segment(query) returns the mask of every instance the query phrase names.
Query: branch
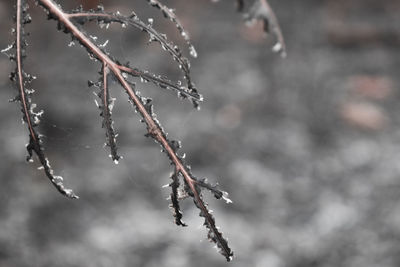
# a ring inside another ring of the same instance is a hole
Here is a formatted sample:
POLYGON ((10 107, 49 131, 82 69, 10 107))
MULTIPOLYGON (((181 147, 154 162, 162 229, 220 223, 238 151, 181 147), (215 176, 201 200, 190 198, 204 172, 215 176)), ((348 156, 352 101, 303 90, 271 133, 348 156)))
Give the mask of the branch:
POLYGON ((189 88, 182 86, 181 82, 176 83, 164 77, 152 73, 147 71, 143 71, 138 69, 125 66, 119 66, 120 70, 134 77, 140 77, 142 82, 143 81, 147 82, 150 81, 156 85, 161 88, 178 91, 180 97, 186 97, 198 102, 203 101, 203 97, 196 91, 190 90, 189 88))
POLYGON ((178 192, 180 185, 179 176, 179 172, 175 169, 171 176, 172 182, 168 185, 171 187, 172 191, 170 196, 171 202, 171 206, 173 209, 175 221, 176 224, 182 226, 187 226, 182 220, 183 215, 180 209, 179 199, 178 192))
POLYGON ((111 152, 110 156, 117 165, 121 157, 117 154, 116 135, 113 126, 113 121, 111 117, 112 110, 114 103, 114 99, 111 99, 110 97, 108 85, 108 78, 110 71, 105 63, 102 68, 102 75, 101 80, 102 89, 98 95, 102 102, 101 106, 99 106, 101 112, 100 116, 104 117, 102 125, 106 130, 106 141, 107 139, 106 145, 110 147, 111 152))
POLYGON ((248 12, 245 17, 247 21, 262 20, 264 24, 264 31, 268 34, 272 29, 272 31, 276 37, 277 41, 273 48, 273 51, 279 53, 283 57, 287 56, 286 50, 286 46, 280 26, 275 14, 273 10, 268 3, 267 0, 256 0, 250 8, 248 12))
POLYGON ((25 38, 24 25, 31 22, 31 18, 27 12, 28 8, 24 0, 17 0, 16 11, 16 40, 13 45, 16 51, 15 57, 9 57, 12 59, 16 59, 16 69, 10 76, 11 80, 16 82, 18 89, 18 96, 13 100, 20 102, 24 121, 27 125, 29 133, 29 142, 27 146, 28 155, 26 160, 32 161, 33 152, 36 154, 45 173, 48 178, 58 191, 63 195, 70 198, 78 198, 71 189, 65 188, 62 182, 63 178, 60 176, 55 175, 46 156, 43 149, 41 137, 35 129, 38 125, 40 121, 39 117, 42 115, 42 111, 37 113, 33 112, 36 105, 32 103, 31 98, 33 91, 26 88, 26 85, 30 83, 34 78, 34 77, 24 72, 23 67, 23 59, 25 56, 25 51, 26 43, 25 38))
MULTIPOLYGON (((251 23, 258 20, 262 21, 264 25, 264 32, 269 35, 271 29, 276 38, 277 42, 272 49, 275 52, 280 53, 281 57, 285 58, 287 55, 286 50, 286 46, 282 32, 275 14, 273 10, 269 4, 267 0, 253 0, 253 3, 252 3, 244 17, 247 22, 251 23)), ((243 0, 235 0, 237 11, 241 12, 245 12, 245 8, 247 1, 243 0)), ((215 2, 220 0, 211 0, 215 2)))
MULTIPOLYGON (((49 13, 49 17, 57 20, 59 24, 59 28, 66 33, 69 33, 85 47, 93 57, 100 61, 103 67, 103 95, 104 101, 103 106, 107 106, 108 102, 107 98, 108 94, 107 77, 109 72, 115 78, 124 89, 137 112, 142 116, 142 122, 146 123, 147 132, 147 136, 153 138, 162 148, 169 158, 171 162, 175 167, 175 177, 182 177, 185 184, 185 191, 193 198, 195 205, 200 209, 200 215, 206 219, 204 224, 209 230, 208 236, 210 241, 214 242, 228 261, 232 259, 233 253, 226 240, 216 226, 214 218, 209 211, 202 197, 201 192, 201 187, 212 188, 215 196, 220 195, 215 193, 217 189, 211 186, 204 186, 206 181, 199 181, 191 172, 189 166, 185 164, 182 157, 178 155, 179 142, 169 140, 165 132, 158 121, 153 111, 153 107, 150 99, 140 97, 135 89, 127 79, 125 74, 129 69, 121 67, 119 63, 106 53, 87 36, 75 23, 82 24, 90 20, 105 23, 115 22, 132 25, 146 31, 163 45, 177 61, 183 63, 179 66, 183 68, 192 93, 198 92, 190 86, 189 66, 187 60, 183 58, 177 47, 172 48, 163 36, 157 32, 149 25, 143 23, 134 15, 129 17, 125 17, 119 14, 113 14, 105 13, 100 9, 99 13, 89 12, 83 12, 70 14, 63 12, 59 6, 51 0, 38 0, 39 4, 43 6, 49 13)), ((172 194, 176 197, 176 182, 171 185, 173 190, 172 194)), ((108 117, 108 109, 107 107, 102 114, 108 117)), ((179 217, 179 211, 176 217, 178 222, 183 224, 179 217)), ((109 133, 111 127, 106 126, 109 133)), ((177 205, 173 204, 176 212, 177 205)), ((175 182, 177 178, 173 178, 175 182)))
POLYGON ((188 34, 185 30, 183 26, 175 14, 173 10, 162 4, 157 0, 145 0, 148 1, 150 5, 157 8, 163 13, 164 17, 168 19, 174 23, 181 35, 185 40, 189 48, 190 55, 195 58, 196 58, 198 54, 197 53, 194 46, 192 44, 190 38, 188 34))

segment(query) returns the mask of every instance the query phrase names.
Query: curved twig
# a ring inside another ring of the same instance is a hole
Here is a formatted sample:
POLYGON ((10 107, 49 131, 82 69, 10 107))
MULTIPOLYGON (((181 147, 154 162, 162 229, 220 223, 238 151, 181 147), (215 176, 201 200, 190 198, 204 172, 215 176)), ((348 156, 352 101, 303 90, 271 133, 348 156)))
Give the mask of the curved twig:
POLYGON ((190 55, 195 58, 198 56, 197 52, 195 48, 191 42, 190 38, 188 34, 174 12, 174 10, 161 3, 157 0, 145 0, 148 1, 150 5, 159 9, 163 14, 165 18, 167 18, 174 23, 176 27, 181 35, 185 40, 189 48, 190 55))
POLYGON ((15 71, 11 76, 17 84, 18 88, 18 95, 15 100, 17 100, 21 103, 23 118, 27 125, 29 132, 29 142, 27 146, 28 155, 27 160, 32 161, 33 151, 37 156, 47 177, 60 193, 70 198, 78 198, 71 189, 65 188, 62 182, 63 180, 61 176, 54 175, 54 173, 46 156, 45 156, 41 138, 35 129, 39 122, 39 118, 43 112, 36 113, 32 110, 37 106, 32 104, 30 96, 31 91, 26 88, 26 84, 30 83, 32 77, 24 72, 23 67, 24 50, 26 45, 24 35, 25 35, 23 25, 30 23, 30 17, 27 11, 28 8, 23 0, 17 0, 16 12, 17 10, 16 19, 16 39, 15 43, 16 55, 16 64, 17 66, 15 71))

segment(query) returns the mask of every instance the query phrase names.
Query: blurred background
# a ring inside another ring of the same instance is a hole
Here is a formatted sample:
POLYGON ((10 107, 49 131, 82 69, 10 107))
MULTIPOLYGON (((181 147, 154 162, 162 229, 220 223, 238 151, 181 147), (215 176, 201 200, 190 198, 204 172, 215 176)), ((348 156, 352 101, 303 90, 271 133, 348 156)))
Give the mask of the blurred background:
MULTIPOLYGON (((119 136, 118 142, 123 159, 117 166, 108 158, 109 150, 104 148, 105 136, 92 88, 87 88, 87 80, 97 80, 101 65, 88 59, 86 51, 78 45, 69 45, 70 37, 57 31, 55 22, 46 20, 46 14, 31 1, 33 22, 27 28, 30 33, 26 70, 39 78, 31 85, 36 91, 34 102, 45 111, 39 131, 45 135, 46 152, 56 172, 65 178, 65 183, 82 198, 76 202, 58 195, 36 163, 26 164, 25 159, 28 134, 18 105, 7 101, 17 93, 7 77, 15 66, 3 54, 0 58, 0 158, 0 267, 86 266, 193 266, 309 267, 313 266, 396 267, 400 265, 400 62, 400 0, 337 0, 269 1, 278 16, 287 44, 288 56, 285 60, 270 51, 275 39, 264 39, 259 24, 249 29, 242 21, 242 15, 235 12, 234 1, 223 0, 213 4, 207 0, 171 0, 164 2, 175 9, 191 36, 200 57, 191 60, 193 78, 205 99, 199 112, 187 101, 180 101, 171 93, 148 84, 137 84, 143 96, 153 97, 158 117, 171 138, 179 139, 196 176, 208 178, 229 192, 234 204, 227 205, 206 195, 219 225, 235 251, 235 260, 228 264, 206 239, 206 231, 191 200, 183 201, 184 219, 190 226, 182 229, 174 225, 168 199, 171 189, 161 187, 169 182, 169 174, 172 170, 166 157, 152 140, 144 137, 145 128, 129 104, 125 93, 116 85, 112 85, 112 95, 117 98, 113 115, 119 136)), ((106 31, 87 24, 86 31, 99 38, 98 44, 110 40, 108 49, 122 61, 129 60, 131 65, 175 78, 180 78, 177 65, 156 44, 146 45, 148 36, 134 29, 123 29, 115 24, 106 31)), ((106 10, 129 14, 132 9, 143 19, 154 18, 155 27, 183 46, 175 27, 144 1, 103 0, 106 10)), ((0 47, 5 48, 12 40, 11 33, 13 8, 10 1, 1 0, 0 5, 0 47)), ((83 4, 85 8, 95 7, 99 1, 59 1, 67 9, 83 4)))

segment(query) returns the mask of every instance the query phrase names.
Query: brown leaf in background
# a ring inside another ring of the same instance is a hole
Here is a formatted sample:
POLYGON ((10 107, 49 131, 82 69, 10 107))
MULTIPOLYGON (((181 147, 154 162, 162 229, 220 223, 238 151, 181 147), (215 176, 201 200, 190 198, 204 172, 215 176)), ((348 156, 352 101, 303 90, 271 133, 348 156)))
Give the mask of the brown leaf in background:
POLYGON ((353 126, 366 130, 382 130, 388 123, 388 118, 386 112, 378 106, 374 104, 366 102, 357 102, 349 102, 343 105, 340 110, 341 117, 343 118, 345 122, 353 126))

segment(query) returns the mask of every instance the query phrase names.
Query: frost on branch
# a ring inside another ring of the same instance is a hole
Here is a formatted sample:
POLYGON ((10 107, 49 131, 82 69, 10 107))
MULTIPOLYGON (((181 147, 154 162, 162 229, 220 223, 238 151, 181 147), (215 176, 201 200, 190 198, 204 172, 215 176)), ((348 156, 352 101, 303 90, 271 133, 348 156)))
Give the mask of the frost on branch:
POLYGON ((195 58, 197 57, 197 53, 195 48, 193 44, 191 42, 189 35, 182 25, 181 23, 175 14, 173 9, 169 8, 161 3, 157 0, 147 0, 151 6, 153 6, 157 8, 163 13, 164 17, 168 19, 174 23, 181 35, 185 40, 188 46, 189 50, 191 56, 195 58))
POLYGON ((182 220, 183 215, 180 209, 179 202, 179 194, 192 197, 196 207, 200 210, 200 214, 205 220, 204 224, 209 231, 208 236, 209 240, 215 243, 221 254, 229 261, 233 259, 233 253, 226 240, 221 233, 215 223, 215 219, 210 212, 201 194, 201 189, 205 188, 211 191, 217 199, 223 198, 229 202, 226 197, 227 193, 219 190, 216 186, 209 184, 206 179, 198 180, 191 172, 191 168, 184 162, 184 157, 179 154, 180 142, 168 139, 167 135, 159 122, 154 112, 152 103, 150 98, 139 97, 135 91, 133 96, 128 93, 131 102, 135 107, 137 112, 141 114, 143 118, 142 120, 147 126, 147 132, 146 136, 154 139, 161 147, 162 151, 166 153, 175 169, 171 177, 172 181, 169 185, 172 189, 171 198, 171 206, 173 210, 176 225, 187 226, 182 220), (179 177, 183 177, 184 185, 180 193, 180 186, 179 177), (145 108, 146 112, 141 112, 141 107, 145 108), (151 120, 145 117, 150 114, 151 120))
POLYGON ((175 170, 171 175, 172 182, 168 185, 171 187, 171 191, 172 191, 170 196, 171 202, 171 208, 173 209, 173 213, 175 220, 175 224, 183 226, 188 226, 182 221, 183 215, 180 209, 179 198, 180 181, 179 180, 179 173, 175 170))
POLYGON ((25 72, 23 68, 23 61, 26 56, 26 50, 27 44, 26 40, 25 25, 31 22, 31 18, 28 12, 28 6, 24 0, 17 0, 16 2, 15 29, 14 33, 15 39, 14 43, 7 49, 3 51, 8 53, 13 47, 14 53, 9 55, 10 60, 17 62, 15 71, 11 73, 10 78, 16 85, 18 91, 17 96, 12 100, 20 103, 24 122, 27 126, 29 133, 29 142, 27 145, 27 151, 28 153, 27 160, 31 162, 32 161, 33 153, 35 153, 47 177, 59 192, 63 195, 70 198, 78 198, 71 189, 64 188, 62 177, 55 175, 45 154, 43 146, 42 137, 36 129, 39 124, 43 111, 35 112, 36 104, 32 103, 31 96, 35 90, 27 88, 35 78, 35 77, 25 72))
POLYGON ((93 86, 99 89, 97 96, 99 97, 101 104, 96 103, 101 112, 100 111, 100 116, 103 117, 102 127, 105 128, 106 134, 106 144, 110 149, 111 154, 110 155, 113 161, 117 164, 122 157, 118 155, 116 141, 117 134, 116 134, 113 126, 114 122, 111 117, 115 99, 110 96, 109 89, 109 78, 110 72, 109 68, 104 64, 100 73, 101 77, 100 77, 98 82, 96 83, 89 81, 88 84, 89 86, 93 86))
MULTIPOLYGON (((137 90, 133 79, 138 79, 142 82, 151 82, 158 87, 176 92, 180 98, 186 98, 191 100, 196 108, 202 100, 202 97, 197 91, 191 78, 189 60, 183 55, 182 50, 164 35, 153 28, 151 19, 147 22, 142 21, 135 13, 125 16, 118 12, 114 13, 105 12, 103 7, 99 6, 96 10, 85 11, 81 6, 69 13, 62 10, 62 7, 52 0, 38 0, 36 1, 46 12, 49 20, 55 20, 60 31, 70 35, 72 40, 69 46, 78 43, 87 50, 89 57, 101 65, 99 79, 95 82, 89 82, 89 86, 97 87, 98 105, 102 119, 102 125, 106 133, 106 145, 111 149, 110 156, 116 164, 121 157, 117 153, 116 135, 113 125, 112 112, 114 101, 110 93, 110 81, 116 81, 127 94, 129 100, 145 125, 147 131, 146 135, 160 145, 174 167, 174 172, 171 177, 171 204, 176 224, 186 226, 182 220, 183 214, 180 209, 179 202, 183 196, 192 198, 196 207, 200 210, 200 216, 204 218, 204 224, 208 231, 208 237, 210 241, 215 243, 221 254, 229 261, 233 258, 233 253, 224 237, 216 225, 215 219, 203 198, 201 190, 205 189, 209 191, 218 199, 225 199, 228 203, 227 193, 219 190, 217 186, 209 184, 205 179, 198 179, 192 174, 190 166, 184 161, 184 156, 179 153, 180 142, 167 138, 167 134, 158 120, 153 108, 152 100, 141 96, 137 90), (185 85, 179 81, 175 82, 166 77, 132 66, 128 63, 122 64, 105 50, 108 41, 102 44, 97 44, 97 38, 87 33, 83 28, 87 22, 94 22, 106 30, 111 23, 119 23, 122 27, 131 26, 148 34, 151 42, 157 42, 177 62, 185 80, 185 85)), ((29 90, 27 86, 33 78, 24 72, 22 66, 26 45, 25 40, 24 27, 30 20, 24 0, 16 0, 16 40, 14 44, 2 51, 6 53, 14 48, 15 54, 9 55, 10 59, 16 61, 17 65, 16 71, 12 73, 11 78, 17 85, 19 92, 15 100, 21 103, 23 118, 28 127, 30 140, 27 147, 30 160, 34 152, 38 157, 47 176, 53 184, 63 195, 73 198, 78 198, 70 189, 66 189, 62 183, 62 178, 53 174, 49 162, 45 156, 40 136, 36 130, 41 112, 34 112, 35 106, 32 102, 30 96, 34 90, 29 90)), ((197 56, 195 51, 186 32, 172 10, 155 0, 146 0, 153 6, 161 10, 165 17, 172 21, 179 30, 187 45, 192 56, 197 56)))

